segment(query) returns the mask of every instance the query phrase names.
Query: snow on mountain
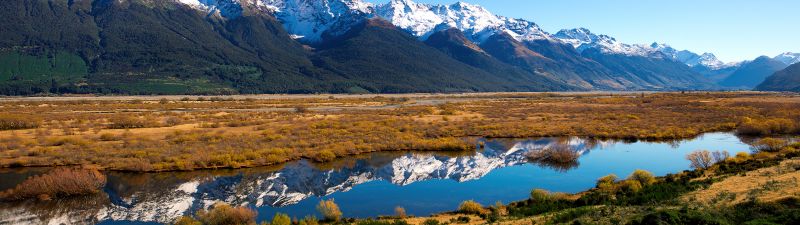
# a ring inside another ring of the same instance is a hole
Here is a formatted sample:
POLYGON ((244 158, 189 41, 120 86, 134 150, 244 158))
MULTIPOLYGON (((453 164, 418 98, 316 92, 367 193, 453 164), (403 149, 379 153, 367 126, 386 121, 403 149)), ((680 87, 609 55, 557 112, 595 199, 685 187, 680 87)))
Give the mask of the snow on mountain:
POLYGON ((575 29, 561 30, 553 36, 565 43, 569 44, 576 48, 580 52, 592 48, 597 49, 606 54, 622 54, 632 56, 648 56, 646 57, 657 56, 653 54, 659 52, 648 46, 626 44, 618 41, 614 38, 606 35, 597 35, 585 28, 579 28, 575 29))
POLYGON ((376 6, 376 14, 381 17, 391 22, 396 26, 406 30, 422 39, 426 39, 431 34, 439 29, 456 28, 465 33, 468 38, 477 43, 485 41, 488 37, 501 32, 507 33, 518 40, 530 40, 551 39, 550 35, 543 31, 539 26, 532 22, 495 15, 483 7, 462 2, 458 2, 450 5, 434 5, 417 3, 411 0, 391 0, 390 2, 376 6))
POLYGON ((775 57, 774 58, 774 59, 782 62, 788 65, 791 65, 796 63, 800 63, 800 53, 785 52, 775 57))
POLYGON ((242 15, 243 11, 244 11, 243 6, 252 5, 256 5, 261 0, 176 0, 179 2, 199 10, 207 12, 210 15, 214 15, 216 14, 226 18, 234 18, 242 15))
POLYGON ((322 40, 323 35, 329 35, 334 36, 342 34, 348 31, 354 25, 370 17, 373 12, 373 8, 372 4, 358 0, 258 0, 271 9, 275 15, 284 25, 288 32, 298 39, 310 42, 318 42, 322 40))
POLYGON ((681 62, 693 67, 699 65, 701 65, 713 70, 720 69, 735 65, 736 64, 727 64, 719 60, 714 54, 710 53, 706 53, 699 55, 693 52, 687 50, 683 50, 679 51, 675 49, 668 45, 661 43, 653 43, 649 47, 664 54, 668 57, 673 59, 673 60, 681 62))

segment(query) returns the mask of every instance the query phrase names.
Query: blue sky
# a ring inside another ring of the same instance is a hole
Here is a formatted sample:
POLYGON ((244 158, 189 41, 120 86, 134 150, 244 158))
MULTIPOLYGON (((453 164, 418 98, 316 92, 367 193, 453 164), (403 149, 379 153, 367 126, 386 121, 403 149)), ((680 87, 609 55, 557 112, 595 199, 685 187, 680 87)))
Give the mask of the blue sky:
MULTIPOLYGON (((678 49, 687 49, 698 53, 712 52, 725 62, 753 59, 761 55, 774 56, 787 51, 800 52, 800 0, 613 0, 461 0, 483 6, 496 14, 530 20, 542 26, 546 31, 554 33, 563 28, 585 27, 596 33, 607 34, 627 43, 649 44, 655 41, 669 44, 678 49)), ((415 0, 421 3, 451 4, 457 0, 415 0)), ((366 0, 375 3, 384 3, 390 0, 366 0)))

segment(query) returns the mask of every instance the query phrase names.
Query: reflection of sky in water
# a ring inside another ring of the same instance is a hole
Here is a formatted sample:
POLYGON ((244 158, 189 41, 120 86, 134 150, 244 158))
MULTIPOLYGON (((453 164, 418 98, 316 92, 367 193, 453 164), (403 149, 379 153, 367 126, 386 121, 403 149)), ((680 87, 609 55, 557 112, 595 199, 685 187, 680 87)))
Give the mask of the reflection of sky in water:
MULTIPOLYGON (((693 140, 680 142, 677 146, 670 143, 649 143, 645 142, 629 143, 618 142, 603 146, 599 145, 581 156, 578 167, 565 172, 561 172, 531 164, 525 164, 496 169, 480 179, 461 183, 451 180, 431 180, 421 181, 405 186, 398 186, 385 181, 374 181, 356 186, 351 191, 335 193, 324 198, 334 198, 348 217, 364 217, 393 214, 394 207, 403 206, 410 215, 423 215, 455 209, 461 201, 473 199, 485 205, 500 201, 504 203, 526 199, 533 188, 540 188, 552 191, 573 193, 583 191, 593 187, 597 178, 613 173, 621 177, 625 177, 637 169, 645 169, 659 176, 689 169, 689 162, 684 158, 688 153, 699 149, 731 151, 733 156, 737 152, 749 152, 749 146, 740 142, 734 135, 715 133, 705 135, 693 140)), ((280 208, 264 207, 259 208, 260 216, 265 219, 270 218, 277 212, 287 213, 298 216, 314 213, 314 208, 320 198, 315 197, 290 206, 280 208)))
MULTIPOLYGON (((315 207, 321 198, 334 198, 347 217, 372 217, 380 215, 391 215, 396 206, 403 206, 409 214, 421 216, 455 209, 460 202, 472 199, 486 205, 499 201, 504 203, 526 199, 533 188, 540 188, 558 192, 579 192, 593 187, 597 178, 612 173, 624 178, 635 169, 644 169, 659 175, 678 172, 689 168, 685 157, 689 152, 700 149, 733 151, 731 155, 743 151, 749 151, 749 147, 732 134, 712 133, 692 140, 675 143, 633 143, 588 141, 575 138, 547 138, 523 141, 499 140, 486 142, 487 150, 476 154, 412 153, 376 153, 358 160, 348 159, 320 167, 304 162, 291 163, 278 170, 244 170, 220 176, 209 176, 210 172, 177 173, 109 176, 108 194, 116 204, 109 203, 109 197, 96 197, 92 201, 97 206, 86 206, 83 212, 71 216, 94 217, 104 221, 109 218, 131 220, 158 220, 169 221, 172 215, 182 215, 181 207, 187 207, 191 211, 208 206, 214 201, 224 201, 237 205, 247 205, 258 208, 260 221, 269 219, 277 212, 287 213, 291 216, 299 218, 315 213, 315 207), (560 171, 526 162, 525 152, 540 149, 555 144, 567 144, 582 154, 578 166, 566 171, 560 171), (178 186, 189 191, 179 191, 178 186)), ((35 211, 41 213, 52 206, 18 207, 0 205, 0 211, 7 207, 25 212, 35 211)), ((106 220, 103 224, 124 224, 106 220)))

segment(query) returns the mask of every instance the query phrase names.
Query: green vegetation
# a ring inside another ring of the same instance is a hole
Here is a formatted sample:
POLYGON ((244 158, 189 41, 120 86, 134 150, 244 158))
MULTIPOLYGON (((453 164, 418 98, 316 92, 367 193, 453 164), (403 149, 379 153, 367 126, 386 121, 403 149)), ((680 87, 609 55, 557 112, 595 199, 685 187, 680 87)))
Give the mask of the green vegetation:
POLYGON ((0 50, 0 93, 15 95, 25 95, 45 92, 56 93, 72 92, 79 89, 80 82, 84 81, 88 73, 88 67, 82 58, 76 55, 63 52, 32 52, 30 54, 18 51, 6 51, 0 50))

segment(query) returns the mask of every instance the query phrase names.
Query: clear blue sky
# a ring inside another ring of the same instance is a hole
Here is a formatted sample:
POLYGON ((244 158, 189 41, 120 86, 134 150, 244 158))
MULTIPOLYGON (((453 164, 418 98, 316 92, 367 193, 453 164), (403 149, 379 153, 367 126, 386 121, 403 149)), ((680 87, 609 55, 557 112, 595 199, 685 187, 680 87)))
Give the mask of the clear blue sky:
MULTIPOLYGON (((700 53, 712 52, 725 62, 753 59, 761 55, 774 56, 783 52, 800 52, 800 0, 602 0, 461 0, 466 2, 480 5, 499 15, 530 20, 542 26, 546 31, 554 33, 563 28, 585 27, 596 33, 607 34, 627 43, 649 44, 655 41, 669 44, 678 49, 686 49, 700 53)), ((457 0, 415 0, 421 3, 452 4, 457 0)), ((366 0, 375 3, 384 3, 390 0, 366 0)))

